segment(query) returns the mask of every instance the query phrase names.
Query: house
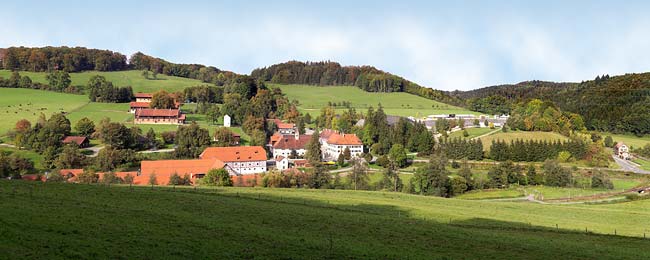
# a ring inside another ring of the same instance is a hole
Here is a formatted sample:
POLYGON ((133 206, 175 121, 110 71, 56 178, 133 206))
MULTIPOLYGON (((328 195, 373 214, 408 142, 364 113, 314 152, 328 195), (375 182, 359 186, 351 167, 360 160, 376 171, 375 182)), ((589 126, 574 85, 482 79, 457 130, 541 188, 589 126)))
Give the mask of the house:
POLYGON ((136 102, 143 102, 150 103, 152 100, 153 94, 149 93, 135 93, 134 95, 136 99, 136 102))
POLYGON ((138 110, 146 108, 149 108, 150 102, 130 102, 130 107, 129 112, 132 113, 136 113, 138 110))
POLYGON ((326 129, 321 131, 319 140, 321 143, 322 154, 324 160, 336 160, 340 154, 344 152, 346 148, 349 149, 352 157, 357 157, 362 154, 364 149, 363 144, 359 138, 354 134, 350 134, 340 133, 337 131, 326 129))
POLYGON ((73 143, 77 144, 80 148, 84 148, 89 146, 89 140, 87 137, 83 136, 66 136, 62 141, 63 144, 68 144, 73 143))
POLYGON ((267 163, 266 165, 267 157, 266 152, 262 146, 243 146, 241 147, 208 147, 198 156, 202 159, 216 159, 222 161, 227 166, 227 170, 232 174, 236 175, 245 174, 253 174, 262 173, 267 171, 267 163))
POLYGON ((218 169, 227 168, 224 162, 213 158, 208 159, 180 160, 167 160, 145 161, 141 162, 140 172, 134 177, 134 184, 139 185, 147 185, 152 177, 150 176, 154 175, 156 179, 157 185, 168 185, 170 178, 174 173, 181 177, 188 175, 194 184, 196 180, 204 177, 207 172, 213 169, 218 169))
POLYGON ((292 157, 292 154, 298 157, 303 157, 306 152, 306 148, 307 144, 311 138, 311 135, 300 135, 296 132, 292 135, 284 135, 279 133, 275 133, 270 139, 269 146, 273 157, 281 156, 286 157, 292 157))
POLYGON ((134 121, 135 124, 176 124, 181 125, 185 123, 186 116, 178 109, 158 109, 144 108, 136 111, 134 121))
POLYGON ((231 117, 229 115, 225 115, 224 118, 224 126, 227 127, 231 127, 231 117))
POLYGON ((292 135, 296 134, 297 130, 296 125, 292 123, 285 123, 283 122, 279 119, 270 119, 268 120, 272 122, 276 125, 277 129, 277 133, 281 134, 282 135, 292 135))
POLYGON ((616 156, 622 159, 628 160, 630 159, 629 150, 628 146, 626 145, 622 142, 615 144, 614 151, 616 156))
POLYGON ((279 156, 275 157, 276 164, 276 168, 281 171, 283 171, 289 168, 289 161, 287 157, 282 156, 279 156))
POLYGON ((303 159, 299 159, 297 160, 293 160, 292 162, 294 167, 300 168, 304 168, 311 167, 311 166, 308 161, 309 160, 303 159))

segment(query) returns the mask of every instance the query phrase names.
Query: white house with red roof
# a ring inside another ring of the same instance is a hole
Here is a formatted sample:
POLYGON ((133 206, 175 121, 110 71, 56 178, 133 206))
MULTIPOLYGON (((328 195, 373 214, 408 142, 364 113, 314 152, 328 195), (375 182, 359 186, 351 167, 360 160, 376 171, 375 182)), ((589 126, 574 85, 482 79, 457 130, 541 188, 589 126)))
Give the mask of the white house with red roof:
POLYGON ((276 132, 273 136, 271 136, 269 144, 270 150, 274 157, 282 156, 285 157, 291 157, 291 155, 295 153, 295 155, 299 157, 303 157, 306 152, 306 148, 307 144, 311 138, 311 135, 301 135, 296 132, 293 134, 281 134, 276 132))
POLYGON ((269 119, 269 121, 271 121, 276 125, 277 129, 277 133, 278 133, 282 135, 293 135, 297 133, 296 125, 292 123, 285 123, 280 120, 281 119, 269 119))
POLYGON ((262 146, 241 146, 239 147, 207 147, 199 156, 200 159, 216 159, 223 162, 227 166, 226 168, 231 174, 242 175, 262 173, 267 171, 267 157, 266 152, 262 146))
POLYGON ((340 154, 344 153, 345 149, 349 149, 352 157, 357 157, 362 154, 364 149, 363 144, 359 138, 354 134, 338 133, 340 132, 332 130, 326 129, 321 131, 319 141, 320 139, 323 159, 328 160, 336 160, 340 154))

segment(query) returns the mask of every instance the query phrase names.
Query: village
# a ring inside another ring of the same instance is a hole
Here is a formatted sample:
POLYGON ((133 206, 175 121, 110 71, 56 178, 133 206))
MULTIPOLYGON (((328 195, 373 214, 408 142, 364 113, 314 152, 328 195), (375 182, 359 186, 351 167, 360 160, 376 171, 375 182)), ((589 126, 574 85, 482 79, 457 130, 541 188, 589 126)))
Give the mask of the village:
MULTIPOLYGON (((260 175, 271 170, 276 170, 282 172, 296 171, 300 168, 310 167, 308 160, 304 159, 308 144, 313 135, 317 135, 320 145, 323 162, 336 161, 339 156, 345 153, 352 157, 358 157, 363 154, 364 148, 363 144, 357 135, 328 129, 317 132, 310 130, 308 134, 300 134, 295 123, 286 123, 278 119, 267 119, 268 122, 275 125, 277 129, 266 146, 239 146, 240 135, 233 133, 232 146, 226 147, 208 147, 196 159, 178 160, 148 160, 142 161, 137 171, 125 171, 111 172, 116 177, 122 179, 132 179, 131 184, 136 185, 149 185, 153 183, 160 185, 170 185, 172 176, 187 176, 193 186, 211 170, 218 169, 225 169, 231 177, 233 184, 237 186, 250 186, 259 181, 260 175)), ((175 102, 173 108, 166 109, 150 108, 153 94, 147 93, 135 93, 135 102, 130 102, 129 112, 134 114, 134 123, 139 125, 154 124, 183 125, 186 118, 180 108, 183 103, 175 102)), ((84 169, 62 169, 58 172, 69 182, 79 182, 78 176, 84 173, 84 169)), ((66 136, 62 142, 68 144, 73 143, 82 148, 88 147, 90 139, 86 136, 66 136)), ((231 118, 228 114, 223 116, 224 127, 231 127, 231 118)), ((97 176, 101 182, 106 172, 96 172, 97 176)))

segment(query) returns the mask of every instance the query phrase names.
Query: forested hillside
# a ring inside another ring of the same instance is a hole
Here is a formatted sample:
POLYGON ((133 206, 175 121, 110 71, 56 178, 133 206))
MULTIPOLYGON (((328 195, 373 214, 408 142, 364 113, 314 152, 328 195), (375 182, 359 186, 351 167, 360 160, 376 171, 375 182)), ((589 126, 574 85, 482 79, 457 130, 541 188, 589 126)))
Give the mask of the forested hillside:
POLYGON ((285 63, 276 64, 269 67, 255 69, 251 72, 251 76, 255 78, 273 83, 286 84, 301 84, 327 86, 340 85, 355 86, 369 92, 405 92, 430 99, 452 104, 456 104, 460 103, 460 99, 452 97, 442 91, 420 86, 403 78, 380 70, 371 66, 342 66, 338 63, 329 61, 325 62, 308 62, 290 61, 285 63))
POLYGON ((17 47, 12 47, 5 49, 0 49, 0 66, 5 69, 12 70, 34 71, 37 72, 55 70, 64 70, 68 72, 76 72, 88 70, 107 71, 116 71, 123 70, 128 68, 126 56, 125 55, 107 50, 89 49, 82 47, 76 47, 72 48, 63 46, 65 47, 45 47, 39 48, 17 47))
POLYGON ((596 79, 579 83, 561 83, 538 81, 531 81, 519 83, 515 85, 504 85, 494 86, 463 92, 457 91, 449 93, 455 97, 465 99, 467 107, 474 111, 486 113, 509 113, 515 104, 523 103, 534 98, 552 102, 564 111, 580 114, 584 119, 587 129, 616 132, 628 132, 640 135, 650 133, 650 73, 639 73, 610 77, 609 75, 599 76, 596 79))

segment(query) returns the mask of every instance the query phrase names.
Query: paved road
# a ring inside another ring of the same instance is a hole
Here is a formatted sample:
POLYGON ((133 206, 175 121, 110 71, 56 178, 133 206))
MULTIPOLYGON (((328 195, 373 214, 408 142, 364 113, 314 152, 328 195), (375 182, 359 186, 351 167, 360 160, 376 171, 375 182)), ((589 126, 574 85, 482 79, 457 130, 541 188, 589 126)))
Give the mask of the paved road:
POLYGON ((627 160, 621 159, 615 156, 611 156, 621 168, 623 170, 636 173, 643 174, 650 174, 650 171, 645 170, 641 169, 636 165, 627 160))
POLYGON ((99 151, 105 148, 105 146, 91 146, 93 147, 83 148, 83 150, 88 150, 94 152, 91 154, 86 156, 89 157, 95 157, 97 156, 99 151))

